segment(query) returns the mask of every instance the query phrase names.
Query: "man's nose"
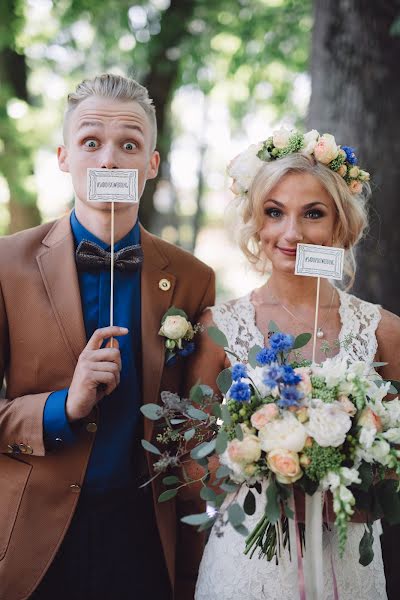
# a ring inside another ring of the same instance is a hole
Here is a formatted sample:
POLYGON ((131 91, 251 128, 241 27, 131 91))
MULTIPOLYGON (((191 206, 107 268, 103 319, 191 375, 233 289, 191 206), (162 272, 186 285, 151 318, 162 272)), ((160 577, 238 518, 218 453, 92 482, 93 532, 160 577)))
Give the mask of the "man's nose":
POLYGON ((101 161, 100 168, 115 169, 119 168, 116 155, 115 149, 110 146, 106 146, 103 150, 101 157, 101 161))

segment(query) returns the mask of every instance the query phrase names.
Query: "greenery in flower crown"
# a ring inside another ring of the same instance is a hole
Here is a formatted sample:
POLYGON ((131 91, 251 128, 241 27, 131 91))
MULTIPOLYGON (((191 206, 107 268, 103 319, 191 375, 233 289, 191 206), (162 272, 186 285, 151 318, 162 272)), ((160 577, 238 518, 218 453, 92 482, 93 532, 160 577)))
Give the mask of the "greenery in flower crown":
POLYGON ((231 188, 234 194, 241 196, 246 195, 255 177, 263 162, 269 162, 294 153, 301 153, 308 156, 312 156, 318 161, 342 177, 347 184, 352 194, 361 194, 364 183, 370 180, 370 174, 357 166, 358 160, 353 147, 337 145, 333 135, 327 134, 320 135, 318 131, 312 130, 304 134, 298 131, 281 128, 265 140, 257 144, 253 144, 246 150, 233 159, 228 168, 228 173, 234 180, 231 188))

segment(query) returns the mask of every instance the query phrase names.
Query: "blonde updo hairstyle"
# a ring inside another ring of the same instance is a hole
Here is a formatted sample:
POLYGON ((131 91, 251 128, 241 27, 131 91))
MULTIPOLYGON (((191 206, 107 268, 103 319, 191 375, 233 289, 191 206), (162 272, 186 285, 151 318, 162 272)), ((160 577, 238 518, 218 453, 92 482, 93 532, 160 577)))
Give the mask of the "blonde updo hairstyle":
POLYGON ((234 209, 239 218, 239 223, 236 217, 236 229, 239 245, 241 249, 249 261, 259 272, 264 273, 268 270, 268 262, 262 251, 259 234, 265 222, 264 205, 265 199, 282 178, 292 173, 298 174, 305 173, 313 175, 331 196, 336 207, 336 220, 333 237, 335 246, 345 248, 344 272, 346 277, 345 289, 349 289, 355 280, 356 264, 354 253, 354 248, 362 237, 368 224, 366 203, 370 190, 368 183, 363 183, 363 193, 355 195, 351 193, 347 184, 342 177, 318 161, 312 156, 299 153, 294 153, 285 157, 265 163, 257 173, 246 196, 242 196, 234 201, 234 209))

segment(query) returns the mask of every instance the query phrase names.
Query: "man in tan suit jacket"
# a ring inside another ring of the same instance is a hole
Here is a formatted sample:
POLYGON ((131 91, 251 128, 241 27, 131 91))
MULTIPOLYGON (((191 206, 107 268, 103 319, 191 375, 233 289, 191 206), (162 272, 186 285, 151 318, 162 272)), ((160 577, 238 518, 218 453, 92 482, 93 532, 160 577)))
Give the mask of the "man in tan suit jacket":
MULTIPOLYGON (((124 490, 108 490, 91 505, 85 496, 85 475, 101 427, 102 401, 118 390, 120 379, 129 365, 121 365, 120 349, 105 344, 112 335, 121 341, 128 331, 117 326, 96 329, 89 339, 85 327, 80 281, 75 262, 75 241, 69 215, 60 219, 0 240, 0 382, 5 375, 6 399, 0 399, 0 600, 48 599, 109 600, 128 598, 191 599, 202 549, 202 538, 189 527, 179 524, 179 515, 199 510, 191 501, 156 503, 161 489, 157 478, 152 484, 152 490, 139 507, 135 505, 137 484, 131 504, 124 502, 124 490), (61 437, 49 450, 43 424, 46 404, 52 393, 66 388, 65 417, 74 434, 74 443, 65 443, 61 437), (142 508, 155 518, 156 526, 152 542, 155 556, 161 556, 162 565, 142 564, 141 546, 149 529, 142 508), (119 518, 128 505, 133 538, 119 542, 112 520, 119 518), (148 577, 149 594, 129 593, 141 571, 148 577), (93 519, 96 544, 83 544, 82 531, 88 532, 88 518, 93 519), (167 587, 158 589, 156 580, 166 573, 167 587), (134 561, 126 544, 131 543, 134 561)), ((103 242, 110 244, 110 205, 86 202, 86 168, 138 168, 139 196, 143 191, 146 180, 157 176, 159 156, 155 148, 156 125, 153 107, 145 89, 132 80, 106 75, 82 83, 70 97, 64 132, 65 144, 58 151, 60 168, 71 174, 75 192, 75 217, 83 227, 103 242)), ((180 391, 185 367, 184 357, 171 367, 165 365, 164 343, 158 332, 163 314, 172 305, 184 309, 193 324, 204 308, 214 303, 214 275, 211 269, 187 253, 141 229, 140 234, 144 259, 141 271, 141 401, 158 403, 160 390, 180 391)), ((115 241, 121 240, 131 231, 137 220, 137 204, 115 204, 115 241)), ((136 448, 135 464, 148 463, 147 474, 151 472, 151 459, 136 448)), ((152 421, 144 422, 144 437, 151 441, 153 434, 152 421)))

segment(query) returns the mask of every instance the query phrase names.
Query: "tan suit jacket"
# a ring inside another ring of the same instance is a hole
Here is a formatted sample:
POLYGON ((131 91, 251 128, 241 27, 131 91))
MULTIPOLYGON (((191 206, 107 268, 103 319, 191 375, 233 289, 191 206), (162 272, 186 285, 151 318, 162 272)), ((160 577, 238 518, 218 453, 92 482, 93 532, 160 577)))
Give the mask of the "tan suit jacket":
MULTIPOLYGON (((5 374, 6 382, 6 399, 0 399, 0 600, 24 600, 33 592, 49 567, 65 535, 77 504, 91 450, 96 434, 84 428, 76 443, 68 448, 61 443, 56 451, 46 452, 43 440, 43 412, 47 397, 52 391, 69 387, 79 355, 87 343, 85 332, 78 280, 74 257, 74 242, 69 220, 67 216, 57 221, 0 239, 0 382, 5 374), (16 443, 22 452, 14 453, 16 443)), ((184 309, 193 323, 205 307, 214 303, 214 275, 211 269, 187 253, 141 229, 144 262, 141 276, 142 316, 143 402, 159 402, 159 390, 179 391, 186 363, 182 360, 172 367, 164 367, 164 341, 158 334, 162 315, 172 305, 184 309), (166 278, 172 286, 167 290, 160 289, 159 281, 166 278)), ((196 512, 200 506, 181 506, 174 502, 156 503, 161 489, 157 479, 153 484, 155 513, 170 579, 175 591, 175 597, 187 600, 193 597, 193 587, 202 550, 202 538, 188 526, 180 525, 177 514, 196 512)), ((152 422, 145 420, 145 439, 152 439, 152 422)), ((97 420, 96 408, 87 419, 88 423, 97 420)))

